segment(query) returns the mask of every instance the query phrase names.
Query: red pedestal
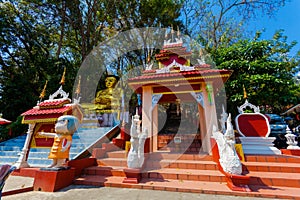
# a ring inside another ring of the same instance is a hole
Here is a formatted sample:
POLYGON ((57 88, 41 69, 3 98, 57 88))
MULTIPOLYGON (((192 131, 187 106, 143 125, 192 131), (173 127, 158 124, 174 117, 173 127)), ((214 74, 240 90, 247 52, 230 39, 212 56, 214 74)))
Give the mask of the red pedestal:
POLYGON ((84 168, 91 167, 91 166, 95 166, 99 165, 97 163, 97 159, 95 158, 84 158, 82 159, 78 159, 69 161, 69 162, 66 164, 70 167, 75 169, 75 175, 76 177, 81 175, 82 172, 84 168))
POLYGON ((126 177, 123 181, 123 183, 131 183, 136 184, 140 182, 141 176, 141 169, 126 168, 125 170, 124 168, 124 171, 126 175, 126 177))
POLYGON ((300 156, 300 149, 281 149, 279 150, 283 153, 281 154, 287 155, 300 156))
POLYGON ((34 190, 39 191, 50 192, 54 192, 68 186, 72 184, 75 176, 75 170, 76 169, 72 168, 70 169, 58 171, 44 171, 40 170, 36 172, 34 183, 34 190))

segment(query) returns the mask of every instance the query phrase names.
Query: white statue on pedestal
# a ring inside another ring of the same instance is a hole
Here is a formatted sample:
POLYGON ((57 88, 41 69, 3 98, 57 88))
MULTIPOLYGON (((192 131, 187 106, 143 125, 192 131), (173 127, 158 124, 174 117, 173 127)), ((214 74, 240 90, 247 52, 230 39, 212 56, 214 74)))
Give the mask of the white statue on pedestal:
POLYGON ((226 123, 227 127, 226 131, 224 135, 213 126, 213 136, 215 139, 217 143, 220 157, 219 161, 221 166, 225 172, 232 174, 241 175, 242 173, 242 165, 238 156, 235 149, 235 137, 233 127, 231 121, 231 115, 230 113, 228 117, 226 123))
POLYGON ((141 121, 139 120, 139 116, 137 113, 136 115, 132 117, 132 123, 130 131, 131 139, 130 138, 131 145, 130 152, 129 150, 127 161, 128 168, 141 168, 144 162, 144 147, 145 141, 148 135, 148 130, 146 129, 141 133, 140 129, 140 125, 141 121))

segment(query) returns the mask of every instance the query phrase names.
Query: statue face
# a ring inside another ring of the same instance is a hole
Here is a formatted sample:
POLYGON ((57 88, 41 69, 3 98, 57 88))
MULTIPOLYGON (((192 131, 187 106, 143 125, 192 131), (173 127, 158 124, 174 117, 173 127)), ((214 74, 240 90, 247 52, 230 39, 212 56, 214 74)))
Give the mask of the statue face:
POLYGON ((114 77, 107 77, 105 80, 106 87, 109 88, 113 88, 115 86, 116 82, 116 78, 114 77))
POLYGON ((59 134, 63 134, 68 133, 68 129, 67 124, 68 126, 68 120, 66 119, 60 119, 56 122, 55 127, 55 132, 59 134))

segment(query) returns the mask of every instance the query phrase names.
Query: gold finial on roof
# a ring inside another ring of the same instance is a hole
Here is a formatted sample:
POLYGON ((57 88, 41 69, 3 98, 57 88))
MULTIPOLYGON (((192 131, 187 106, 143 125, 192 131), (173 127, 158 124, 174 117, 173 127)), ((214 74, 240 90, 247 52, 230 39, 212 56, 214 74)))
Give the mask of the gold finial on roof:
POLYGON ((64 70, 60 83, 62 85, 66 84, 65 83, 65 76, 66 72, 66 68, 65 66, 64 70))
POLYGON ((199 50, 199 57, 201 58, 203 55, 203 49, 201 47, 199 50))
POLYGON ((46 80, 46 82, 42 91, 39 97, 41 99, 43 99, 45 97, 47 84, 48 82, 48 80, 46 80))
POLYGON ((81 76, 79 76, 77 87, 75 92, 78 96, 80 93, 80 91, 81 87, 80 89, 81 81, 81 76))
POLYGON ((180 38, 180 33, 179 26, 177 26, 177 37, 180 38))
POLYGON ((149 52, 147 59, 147 63, 150 63, 151 59, 150 53, 149 52))
POLYGON ((247 99, 247 94, 244 84, 243 86, 243 98, 246 99, 247 99))

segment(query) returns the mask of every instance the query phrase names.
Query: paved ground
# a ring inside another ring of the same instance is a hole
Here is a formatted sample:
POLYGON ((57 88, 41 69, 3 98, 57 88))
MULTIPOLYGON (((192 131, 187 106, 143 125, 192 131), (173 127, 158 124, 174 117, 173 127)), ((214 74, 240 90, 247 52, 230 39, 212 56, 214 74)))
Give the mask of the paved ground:
MULTIPOLYGON (((257 200, 267 200, 264 198, 242 197, 238 196, 213 195, 190 193, 174 192, 161 191, 153 190, 144 190, 132 189, 120 188, 98 187, 81 186, 77 185, 72 185, 62 190, 57 192, 42 192, 36 191, 28 192, 12 195, 2 197, 2 200, 53 200, 51 199, 60 200, 101 200, 118 200, 122 199, 135 200, 170 200, 168 199, 177 200, 208 200, 206 199, 215 200, 257 200)), ((26 187, 29 187, 33 185, 33 178, 20 177, 16 176, 9 176, 4 187, 3 192, 26 187)))

